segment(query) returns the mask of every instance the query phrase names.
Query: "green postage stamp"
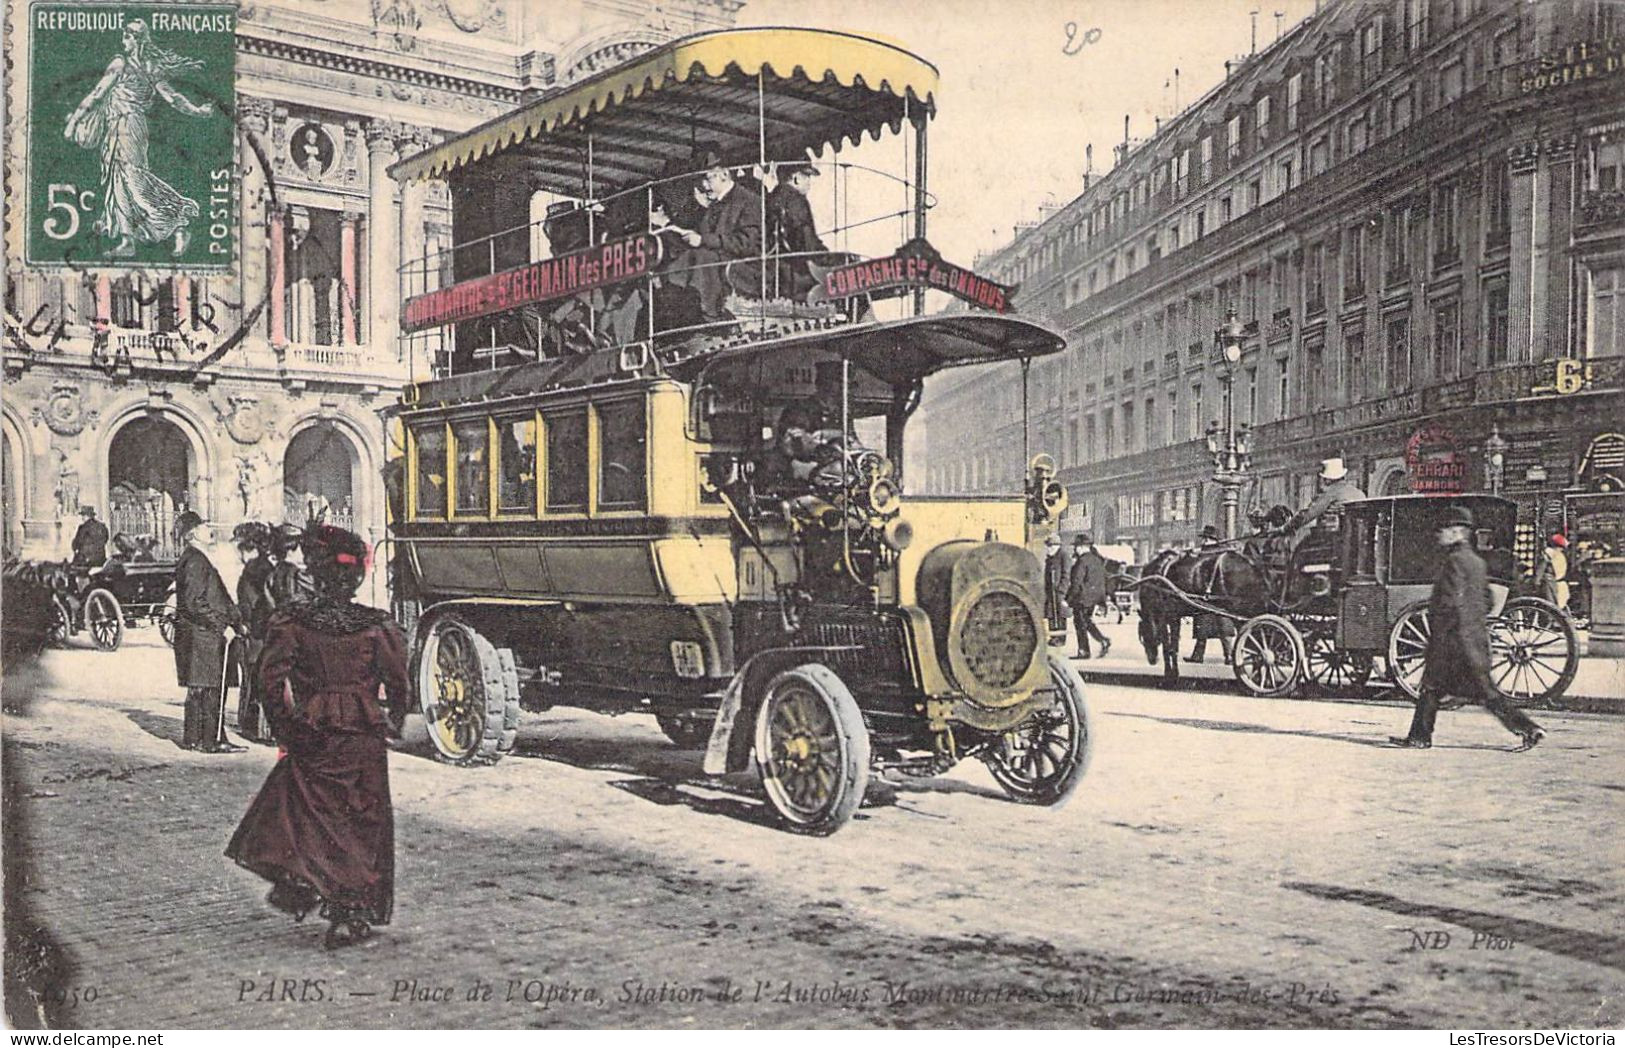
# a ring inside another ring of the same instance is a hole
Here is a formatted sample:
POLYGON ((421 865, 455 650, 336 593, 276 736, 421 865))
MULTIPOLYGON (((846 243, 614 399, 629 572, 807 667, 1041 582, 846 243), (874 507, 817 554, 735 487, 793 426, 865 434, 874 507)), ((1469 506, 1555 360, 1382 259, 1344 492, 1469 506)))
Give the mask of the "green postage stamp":
POLYGON ((190 271, 224 269, 233 265, 238 230, 234 114, 236 4, 40 3, 29 6, 30 52, 26 258, 30 264, 95 267, 167 267, 190 271))

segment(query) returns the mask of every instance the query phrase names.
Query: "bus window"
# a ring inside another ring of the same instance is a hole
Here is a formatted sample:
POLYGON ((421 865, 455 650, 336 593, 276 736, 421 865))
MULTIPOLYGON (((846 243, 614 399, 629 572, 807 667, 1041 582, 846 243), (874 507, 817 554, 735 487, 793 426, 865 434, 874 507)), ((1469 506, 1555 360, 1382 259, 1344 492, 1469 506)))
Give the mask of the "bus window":
POLYGON ((484 418, 453 423, 452 429, 456 467, 455 510, 458 515, 485 515, 489 507, 489 444, 488 421, 484 418))
POLYGON ((447 509, 445 468, 446 462, 446 437, 444 425, 437 422, 413 430, 416 453, 415 501, 415 517, 444 517, 447 509))
POLYGON ((646 456, 645 407, 642 399, 599 406, 600 446, 599 505, 607 509, 641 509, 645 507, 645 462, 646 456))
POLYGON ((519 418, 498 419, 497 426, 499 444, 497 455, 499 485, 499 512, 534 514, 536 509, 536 423, 533 415, 519 418))
POLYGON ((585 511, 587 501, 587 418, 585 408, 564 412, 544 414, 544 425, 546 436, 546 508, 550 511, 585 511))

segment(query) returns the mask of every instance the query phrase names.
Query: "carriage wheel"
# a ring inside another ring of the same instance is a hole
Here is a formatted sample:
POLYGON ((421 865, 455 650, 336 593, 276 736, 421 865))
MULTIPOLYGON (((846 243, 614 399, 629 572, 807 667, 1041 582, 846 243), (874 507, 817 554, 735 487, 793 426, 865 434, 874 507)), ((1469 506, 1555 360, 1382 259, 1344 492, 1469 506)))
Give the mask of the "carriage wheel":
POLYGON ((1401 612, 1390 631, 1387 660, 1390 674, 1395 684, 1413 699, 1418 696, 1424 669, 1427 645, 1430 634, 1430 616, 1427 601, 1412 603, 1401 612))
POLYGON ((456 764, 495 762, 513 747, 518 713, 517 683, 511 662, 470 624, 454 616, 441 616, 423 634, 425 643, 417 661, 419 703, 437 759, 456 764))
POLYGON ((1543 705, 1563 694, 1572 681, 1578 666, 1577 639, 1572 623, 1562 610, 1547 601, 1532 597, 1521 597, 1507 601, 1500 614, 1489 621, 1491 656, 1490 677, 1497 690, 1512 699, 1543 705))
POLYGON ((1304 641, 1301 633, 1291 622, 1277 615, 1262 615, 1249 620, 1243 626, 1234 644, 1232 664, 1236 677, 1250 693, 1265 696, 1279 696, 1294 689, 1302 677, 1307 659, 1304 641))
POLYGON ((85 622, 96 648, 105 651, 116 650, 120 645, 124 630, 123 611, 116 597, 106 589, 97 588, 90 591, 85 602, 85 622))
POLYGON ((166 644, 173 648, 175 641, 175 632, 176 614, 174 609, 166 606, 158 612, 155 616, 160 634, 166 644))
POLYGON ((754 743, 759 778, 769 801, 788 831, 813 835, 829 835, 845 824, 860 805, 866 789, 870 762, 870 738, 858 706, 844 683, 824 665, 804 664, 776 675, 768 686, 757 715, 754 743))
POLYGON ((1306 677, 1319 687, 1332 691, 1359 692, 1363 690, 1373 671, 1373 657, 1370 653, 1338 648, 1333 635, 1321 633, 1307 639, 1306 677))
POLYGON ((1058 807, 1076 788, 1090 764, 1093 738, 1082 679, 1067 660, 1048 656, 1054 703, 1036 712, 1028 721, 1005 733, 992 750, 983 758, 996 781, 1019 803, 1058 807))

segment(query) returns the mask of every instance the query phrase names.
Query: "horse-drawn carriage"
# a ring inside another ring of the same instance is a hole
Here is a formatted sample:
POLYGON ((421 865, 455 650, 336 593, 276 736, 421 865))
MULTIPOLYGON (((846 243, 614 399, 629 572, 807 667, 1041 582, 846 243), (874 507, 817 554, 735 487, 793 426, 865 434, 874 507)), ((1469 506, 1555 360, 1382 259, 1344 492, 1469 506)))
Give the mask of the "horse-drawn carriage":
POLYGON ((52 620, 50 642, 63 645, 75 633, 86 631, 97 650, 114 651, 121 645, 125 627, 135 628, 143 619, 158 626, 165 642, 173 644, 174 626, 173 588, 175 563, 171 562, 145 562, 125 563, 115 560, 97 568, 86 570, 63 565, 52 582, 52 620))
MULTIPOLYGON (((1211 612, 1240 624, 1230 659, 1238 681, 1252 694, 1284 695, 1309 682, 1329 690, 1362 690, 1371 677, 1378 657, 1384 658, 1391 682, 1414 698, 1419 687, 1429 633, 1428 602, 1440 554, 1435 537, 1437 523, 1446 509, 1463 506, 1473 513, 1475 546, 1486 561, 1490 583, 1491 682, 1515 701, 1543 704, 1565 692, 1578 666, 1577 642, 1572 623, 1560 608, 1536 597, 1519 595, 1521 573, 1513 549, 1517 510, 1516 503, 1487 494, 1443 497, 1401 496, 1365 499, 1343 504, 1341 527, 1328 547, 1305 542, 1284 564, 1272 563, 1228 544, 1179 560, 1154 561, 1142 582, 1142 637, 1153 660, 1156 646, 1177 645, 1179 616, 1211 612)), ((1164 666, 1176 666, 1169 654, 1164 666)))

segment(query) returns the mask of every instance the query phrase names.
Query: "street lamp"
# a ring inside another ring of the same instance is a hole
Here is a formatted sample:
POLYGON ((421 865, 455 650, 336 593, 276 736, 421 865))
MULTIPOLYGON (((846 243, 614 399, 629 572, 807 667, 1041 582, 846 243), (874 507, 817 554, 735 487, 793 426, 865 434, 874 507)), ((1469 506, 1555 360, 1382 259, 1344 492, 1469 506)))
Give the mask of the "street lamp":
POLYGON ((1224 521, 1224 538, 1229 539, 1236 536, 1240 488, 1250 467, 1250 423, 1245 423, 1238 429, 1234 419, 1233 390, 1236 369, 1242 358, 1245 330, 1234 307, 1227 310, 1224 325, 1214 332, 1215 344, 1219 352, 1219 376, 1223 391, 1222 405, 1223 421, 1211 421, 1206 434, 1207 444, 1214 466, 1213 480, 1222 491, 1224 521))
POLYGON ((1486 456, 1486 470, 1491 494, 1499 494, 1503 480, 1505 456, 1509 443, 1499 434, 1498 423, 1492 423, 1492 434, 1485 441, 1483 450, 1486 456))

